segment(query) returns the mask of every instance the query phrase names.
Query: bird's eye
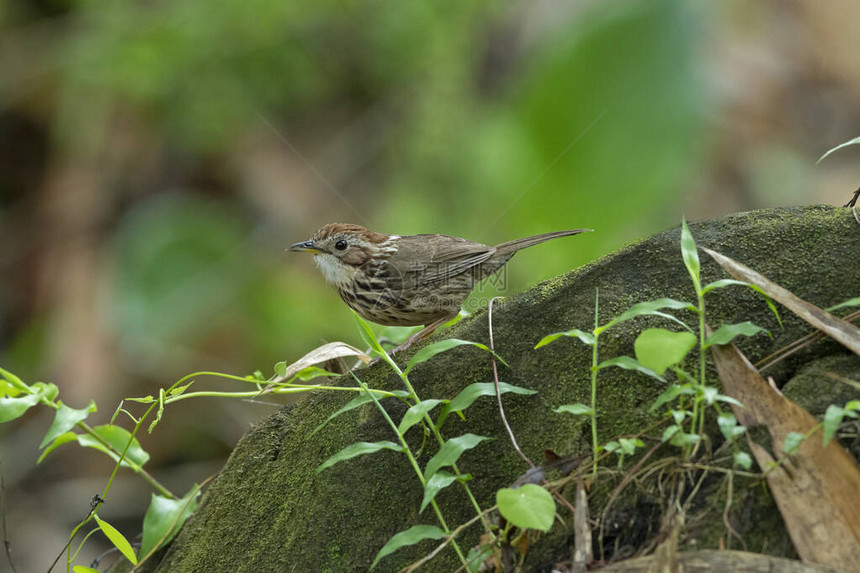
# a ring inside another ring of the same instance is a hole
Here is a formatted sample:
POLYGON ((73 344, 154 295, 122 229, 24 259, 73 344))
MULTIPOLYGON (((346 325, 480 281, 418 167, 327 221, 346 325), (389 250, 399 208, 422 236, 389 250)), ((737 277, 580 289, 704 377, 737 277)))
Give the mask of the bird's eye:
POLYGON ((347 241, 343 239, 339 240, 335 243, 335 248, 339 251, 343 251, 347 249, 348 245, 347 241))

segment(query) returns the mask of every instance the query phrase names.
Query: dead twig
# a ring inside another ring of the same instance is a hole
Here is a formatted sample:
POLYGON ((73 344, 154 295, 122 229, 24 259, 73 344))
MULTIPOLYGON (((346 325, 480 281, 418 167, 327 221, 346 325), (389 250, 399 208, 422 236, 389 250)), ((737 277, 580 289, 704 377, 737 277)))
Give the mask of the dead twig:
POLYGON ((13 573, 18 573, 13 562, 11 552, 11 543, 8 537, 8 531, 6 521, 6 512, 5 493, 6 491, 4 475, 2 471, 2 465, 0 465, 0 526, 2 526, 2 533, 4 549, 7 560, 13 573))
POLYGON ((536 466, 529 457, 525 455, 519 446, 512 430, 506 418, 500 391, 497 363, 495 356, 495 352, 493 332, 493 321, 492 317, 493 311, 493 304, 495 300, 502 297, 494 297, 489 301, 488 310, 489 334, 489 345, 492 352, 491 356, 497 400, 501 419, 508 434, 511 442, 515 450, 519 455, 530 467, 534 468, 536 466))

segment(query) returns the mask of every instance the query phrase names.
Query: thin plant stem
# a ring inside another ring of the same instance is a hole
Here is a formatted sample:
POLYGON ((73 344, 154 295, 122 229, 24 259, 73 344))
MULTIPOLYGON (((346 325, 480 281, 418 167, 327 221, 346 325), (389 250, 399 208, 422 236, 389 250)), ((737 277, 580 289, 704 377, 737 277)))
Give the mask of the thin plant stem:
MULTIPOLYGON (((450 535, 439 545, 432 551, 419 560, 401 569, 399 573, 410 573, 416 570, 428 562, 440 552, 444 547, 450 543, 464 530, 480 520, 482 516, 475 516, 452 531, 450 535)), ((493 511, 497 510, 498 506, 494 506, 483 511, 482 514, 486 515, 493 511)), ((464 570, 462 565, 457 571, 464 570)))
POLYGON ((598 441, 596 411, 597 377, 599 360, 598 345, 598 339, 600 330, 599 323, 599 289, 595 288, 595 317, 594 340, 592 351, 591 384, 591 414, 590 412, 593 455, 592 469, 593 477, 597 479, 598 451, 598 441))
MULTIPOLYGON (((252 391, 234 392, 212 391, 202 391, 186 393, 169 397, 164 400, 165 405, 191 398, 200 397, 221 397, 238 398, 255 397, 260 395, 259 391, 256 390, 252 391)), ((360 392, 362 389, 355 387, 344 387, 305 385, 306 386, 277 387, 266 393, 275 394, 288 394, 305 392, 315 390, 323 390, 360 392)), ((397 395, 383 390, 368 389, 368 392, 376 394, 382 397, 393 397, 397 395)))
MULTIPOLYGON (((423 487, 427 484, 423 473, 403 434, 399 431, 397 426, 386 410, 382 406, 378 400, 373 394, 369 393, 369 395, 387 422, 396 434, 411 465, 423 487)), ((434 499, 431 504, 442 528, 446 534, 450 534, 451 531, 437 503, 434 499)), ((467 564, 465 556, 456 541, 452 539, 451 544, 455 550, 462 564, 467 564)), ((367 388, 365 384, 361 383, 363 388, 367 388)))
MULTIPOLYGON (((699 383, 701 391, 705 386, 706 381, 705 377, 706 373, 705 322, 705 305, 704 296, 698 284, 696 285, 699 308, 699 324, 700 346, 700 376, 699 383)), ((704 424, 705 414, 704 407, 701 408, 698 431, 701 435, 704 429, 704 424)), ((696 398, 697 405, 702 398, 697 391, 696 398)), ((693 428, 695 432, 695 424, 693 428)))
MULTIPOLYGON (((136 465, 132 468, 129 460, 130 469, 137 473, 155 489, 163 495, 172 499, 177 499, 177 497, 158 481, 147 471, 143 467, 136 465)), ((128 445, 122 455, 115 448, 96 433, 92 427, 82 421, 77 423, 77 426, 83 430, 111 452, 123 459, 125 451, 127 451, 128 445)), ((132 443, 130 439, 128 444, 132 443)))
POLYGON ((71 557, 72 560, 75 560, 83 547, 86 541, 94 534, 100 530, 100 528, 96 527, 86 534, 83 540, 79 543, 78 547, 74 553, 71 557))
MULTIPOLYGON (((401 380, 412 398, 417 403, 421 401, 407 376, 387 353, 383 353, 383 358, 395 372, 401 380)), ((441 447, 446 442, 438 428, 430 416, 429 412, 424 412, 423 418, 441 447)), ((462 479, 458 479, 466 494, 477 514, 482 515, 482 509, 467 484, 462 479)), ((451 466, 457 478, 462 478, 463 476, 456 463, 451 466)), ((486 531, 491 531, 491 524, 484 518, 482 518, 486 531)))
MULTIPOLYGON (((121 466, 122 460, 124 460, 137 432, 146 418, 158 404, 157 402, 150 405, 146 411, 137 422, 130 435, 129 439, 123 451, 119 454, 119 458, 116 462, 103 492, 95 505, 83 520, 75 526, 69 536, 69 541, 51 565, 48 570, 50 572, 65 552, 67 560, 66 565, 67 573, 71 568, 71 545, 72 541, 80 530, 88 523, 92 520, 97 511, 106 500, 115 478, 121 466)), ((177 498, 173 494, 166 490, 170 498, 177 498)), ((176 382, 171 388, 175 387, 180 382, 176 382)), ((188 378, 184 377, 181 381, 188 378)))

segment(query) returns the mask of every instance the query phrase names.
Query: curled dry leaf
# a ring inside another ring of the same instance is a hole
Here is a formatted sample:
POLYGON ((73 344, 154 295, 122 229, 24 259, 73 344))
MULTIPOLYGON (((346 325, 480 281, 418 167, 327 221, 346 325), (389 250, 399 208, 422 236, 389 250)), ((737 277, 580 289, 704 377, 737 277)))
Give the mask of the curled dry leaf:
MULTIPOLYGON (((797 451, 787 462, 767 473, 767 480, 796 550, 803 561, 838 568, 845 571, 857 571, 860 563, 860 514, 856 510, 860 494, 860 468, 854 458, 834 440, 824 447, 818 434, 802 442, 797 451)), ((732 406, 735 416, 744 426, 767 425, 774 445, 781 446, 791 432, 807 433, 818 421, 802 407, 771 388, 742 353, 732 345, 711 347, 716 367, 726 394, 740 401, 746 408, 732 406)), ((775 459, 765 448, 752 441, 747 433, 752 452, 761 468, 766 470, 772 467, 775 459)))
POLYGON ((323 345, 309 352, 292 364, 288 365, 284 374, 272 380, 267 388, 273 385, 286 382, 298 373, 311 366, 325 362, 329 360, 350 356, 354 356, 366 364, 370 363, 371 358, 359 349, 344 342, 332 342, 323 345))
POLYGON ((860 328, 827 312, 819 307, 804 300, 750 268, 726 256, 706 248, 700 247, 708 254, 730 274, 737 279, 745 281, 760 287, 764 292, 774 300, 780 303, 811 325, 845 346, 860 356, 860 328))

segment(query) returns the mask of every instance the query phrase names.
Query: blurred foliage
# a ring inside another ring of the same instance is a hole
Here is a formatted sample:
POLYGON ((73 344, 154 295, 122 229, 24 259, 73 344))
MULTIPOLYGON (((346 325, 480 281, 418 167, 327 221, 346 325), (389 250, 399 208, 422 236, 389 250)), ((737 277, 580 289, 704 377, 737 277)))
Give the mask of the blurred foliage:
MULTIPOLYGON (((552 26, 540 22, 542 39, 525 39, 515 20, 522 8, 501 9, 490 3, 430 3, 376 4, 333 2, 287 4, 261 0, 243 4, 217 2, 206 6, 183 0, 169 3, 82 2, 68 5, 45 65, 56 88, 57 114, 51 134, 59 156, 102 157, 120 130, 129 129, 132 137, 159 138, 168 166, 178 171, 201 170, 232 185, 235 175, 217 159, 235 157, 238 143, 270 121, 287 141, 281 150, 288 157, 295 129, 298 147, 317 122, 328 127, 332 116, 359 117, 382 105, 387 124, 372 161, 371 190, 347 181, 334 184, 375 228, 392 232, 445 232, 492 243, 558 228, 593 227, 598 234, 547 245, 517 257, 503 283, 505 295, 584 262, 646 232, 677 220, 677 202, 701 158, 703 99, 696 72, 697 28, 703 26, 703 13, 675 0, 568 8, 552 26)), ((116 214, 110 323, 123 351, 156 378, 163 363, 184 363, 183 351, 243 360, 246 368, 259 367, 307 348, 321 338, 349 336, 350 321, 306 259, 293 256, 276 261, 254 237, 257 214, 240 191, 219 198, 184 181, 159 183, 116 214)), ((283 245, 303 237, 344 209, 330 189, 321 188, 328 195, 314 221, 293 221, 294 231, 279 233, 283 245)), ((483 298, 500 290, 490 287, 477 295, 483 298)))

